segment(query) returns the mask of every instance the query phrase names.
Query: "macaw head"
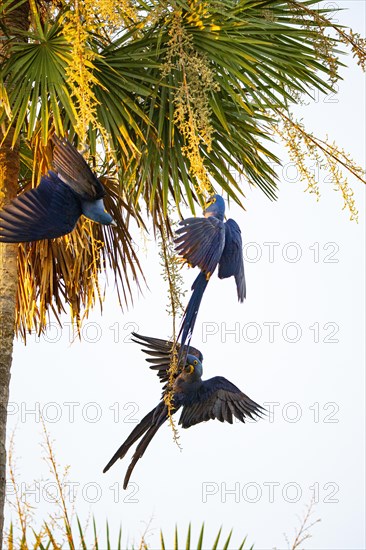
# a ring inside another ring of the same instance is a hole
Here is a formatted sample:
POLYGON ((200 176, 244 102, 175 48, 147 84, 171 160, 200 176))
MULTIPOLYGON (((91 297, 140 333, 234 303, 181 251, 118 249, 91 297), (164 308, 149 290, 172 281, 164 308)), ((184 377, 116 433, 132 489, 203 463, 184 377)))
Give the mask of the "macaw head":
POLYGON ((189 382, 193 382, 201 379, 203 372, 202 364, 200 360, 194 355, 188 354, 186 358, 186 362, 182 372, 185 381, 189 382))
POLYGON ((225 207, 225 203, 223 199, 220 195, 215 194, 209 198, 205 205, 205 209, 203 211, 204 216, 207 217, 214 216, 220 219, 224 219, 225 207))
POLYGON ((85 216, 92 220, 105 225, 116 225, 116 223, 113 219, 111 215, 105 210, 103 199, 99 199, 94 201, 89 201, 83 200, 81 204, 82 211, 85 216))

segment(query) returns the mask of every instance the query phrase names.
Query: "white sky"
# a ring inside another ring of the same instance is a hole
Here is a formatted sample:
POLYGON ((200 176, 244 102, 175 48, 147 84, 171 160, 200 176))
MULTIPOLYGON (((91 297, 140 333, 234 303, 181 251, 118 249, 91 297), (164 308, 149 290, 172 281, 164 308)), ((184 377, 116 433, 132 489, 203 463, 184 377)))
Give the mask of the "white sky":
MULTIPOLYGON (((46 337, 31 336, 26 348, 19 342, 15 347, 10 400, 9 435, 16 425, 16 453, 21 493, 35 507, 35 521, 39 524, 51 509, 45 488, 50 476, 42 457, 42 428, 32 409, 42 409, 59 464, 70 465, 70 480, 79 489, 75 507, 83 524, 93 514, 103 537, 106 517, 115 541, 121 523, 125 545, 137 545, 148 524, 147 543, 156 548, 160 527, 172 546, 175 523, 183 536, 191 520, 196 541, 201 523, 206 522, 205 548, 212 544, 219 526, 223 525, 225 534, 234 529, 231 548, 236 548, 246 534, 256 549, 287 548, 284 532, 291 542, 300 517, 314 495, 316 502, 313 519, 321 518, 304 547, 319 550, 364 549, 364 488, 365 394, 364 390, 365 278, 365 190, 360 183, 351 180, 360 214, 359 224, 350 221, 340 196, 320 173, 321 202, 304 193, 304 185, 298 182, 294 168, 287 164, 280 174, 279 199, 273 204, 258 190, 246 189, 246 213, 232 205, 228 213, 240 224, 245 245, 247 298, 243 306, 237 303, 234 280, 211 279, 203 300, 192 343, 204 353, 204 379, 219 374, 226 377, 259 403, 272 403, 274 413, 269 420, 231 426, 211 421, 180 432, 181 452, 174 443, 168 425, 160 430, 133 473, 128 492, 121 489, 132 452, 104 475, 101 470, 135 425, 132 421, 139 420, 158 403, 161 388, 155 374, 149 370, 138 345, 126 341, 131 330, 162 338, 170 337, 171 321, 165 311, 166 293, 153 240, 148 243, 148 258, 142 256, 150 286, 127 314, 120 313, 113 287, 109 287, 102 317, 96 310, 86 323, 82 342, 71 343, 68 329, 50 328, 46 337), (27 494, 25 484, 30 484, 35 492, 27 494), (290 262, 296 253, 299 261, 290 262)), ((300 110, 307 129, 321 137, 328 134, 359 163, 365 163, 365 77, 349 55, 337 98, 324 98, 300 110)), ((365 4, 361 1, 331 3, 348 9, 339 17, 356 31, 365 34, 365 4)), ((185 270, 187 290, 198 272, 185 270)), ((282 147, 277 148, 281 158, 286 158, 282 147)))

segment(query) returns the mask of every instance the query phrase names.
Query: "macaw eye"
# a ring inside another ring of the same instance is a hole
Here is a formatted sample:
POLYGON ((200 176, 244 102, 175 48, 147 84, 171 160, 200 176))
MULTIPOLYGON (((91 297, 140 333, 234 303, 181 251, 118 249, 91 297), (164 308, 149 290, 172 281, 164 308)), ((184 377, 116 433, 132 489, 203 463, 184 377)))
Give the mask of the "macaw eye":
POLYGON ((196 361, 195 359, 193 362, 193 365, 197 365, 198 363, 197 359, 196 361))
POLYGON ((212 198, 211 198, 206 202, 205 206, 206 208, 210 206, 216 202, 216 198, 214 197, 212 198))

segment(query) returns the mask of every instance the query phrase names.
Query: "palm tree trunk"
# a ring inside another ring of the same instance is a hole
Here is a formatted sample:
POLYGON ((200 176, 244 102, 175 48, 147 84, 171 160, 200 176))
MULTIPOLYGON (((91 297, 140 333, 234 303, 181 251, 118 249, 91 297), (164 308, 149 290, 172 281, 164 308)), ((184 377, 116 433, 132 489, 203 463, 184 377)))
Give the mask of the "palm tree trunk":
MULTIPOLYGON (((6 481, 6 431, 7 413, 14 334, 17 280, 17 245, 0 243, 0 550, 3 548, 3 534, 6 481)), ((0 208, 11 199, 16 196, 20 166, 19 143, 12 147, 13 131, 9 132, 4 140, 0 128, 0 208)), ((19 31, 27 30, 29 25, 29 2, 24 3, 12 10, 12 6, 16 4, 16 0, 8 8, 8 13, 4 13, 0 19, 0 39, 5 37, 5 32, 7 38, 19 36, 19 31)), ((0 63, 6 59, 7 51, 5 44, 7 40, 0 40, 0 63)), ((20 34, 20 40, 24 39, 20 34)))
MULTIPOLYGON (((0 548, 2 548, 2 536, 4 517, 6 466, 6 431, 7 409, 9 395, 10 373, 13 347, 17 280, 17 245, 7 244, 0 244, 0 548)), ((0 147, 0 208, 10 199, 16 195, 19 170, 19 152, 18 147, 11 149, 11 134, 0 147)), ((3 138, 0 131, 0 140, 3 138)))

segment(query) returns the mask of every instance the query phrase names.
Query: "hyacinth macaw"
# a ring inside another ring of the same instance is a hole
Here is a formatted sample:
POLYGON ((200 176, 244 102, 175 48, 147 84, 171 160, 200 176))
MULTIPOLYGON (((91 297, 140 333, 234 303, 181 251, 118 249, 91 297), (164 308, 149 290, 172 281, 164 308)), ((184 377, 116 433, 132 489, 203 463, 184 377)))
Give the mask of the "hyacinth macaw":
POLYGON ((35 188, 27 191, 10 202, 0 213, 0 242, 25 242, 56 238, 71 232, 82 214, 95 221, 106 225, 115 224, 112 217, 105 211, 103 199, 106 193, 102 184, 97 178, 79 152, 65 139, 60 139, 54 136, 53 166, 55 171, 50 171, 42 177, 39 185, 35 188))
POLYGON ((147 447, 158 430, 168 418, 168 408, 164 401, 164 397, 168 391, 173 390, 173 414, 182 408, 179 423, 183 428, 188 428, 196 424, 212 419, 217 419, 222 422, 233 423, 233 416, 242 422, 248 417, 255 419, 263 414, 264 409, 253 401, 226 378, 218 376, 202 381, 202 366, 203 356, 199 350, 191 346, 185 352, 185 361, 179 365, 172 389, 169 385, 169 370, 171 362, 172 342, 164 340, 140 335, 133 333, 133 341, 147 347, 142 350, 150 356, 147 360, 151 365, 151 369, 156 370, 161 382, 164 383, 162 399, 156 407, 146 415, 134 429, 126 440, 119 448, 105 467, 103 473, 107 472, 118 459, 122 459, 133 444, 140 439, 125 476, 123 488, 126 489, 133 470, 137 462, 143 455, 147 447))
POLYGON ((181 228, 176 231, 178 236, 175 240, 177 253, 192 267, 198 266, 201 271, 193 283, 191 297, 184 313, 178 337, 182 350, 185 344, 189 345, 193 331, 201 301, 209 280, 218 265, 218 277, 222 279, 234 276, 236 284, 238 300, 242 303, 246 296, 246 287, 244 271, 241 231, 237 223, 230 218, 224 223, 225 203, 222 197, 214 194, 207 202, 203 218, 188 218, 180 222, 181 228))

